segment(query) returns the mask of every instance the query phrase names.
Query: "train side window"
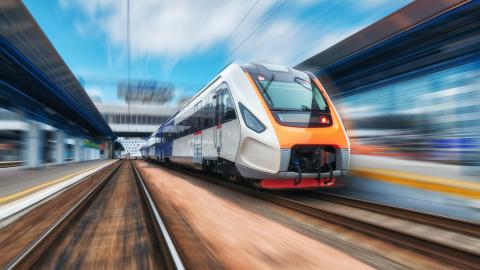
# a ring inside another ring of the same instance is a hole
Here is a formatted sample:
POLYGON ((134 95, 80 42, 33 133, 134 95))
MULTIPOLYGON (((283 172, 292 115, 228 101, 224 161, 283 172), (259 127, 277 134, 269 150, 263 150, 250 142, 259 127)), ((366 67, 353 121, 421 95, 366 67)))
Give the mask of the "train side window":
POLYGON ((205 115, 205 107, 203 107, 198 111, 197 112, 198 130, 204 130, 206 127, 204 123, 205 115))
POLYGON ((182 136, 186 136, 188 133, 188 129, 189 125, 188 122, 188 118, 185 118, 182 122, 182 127, 181 125, 182 131, 182 136))
POLYGON ((182 137, 183 133, 182 135, 183 126, 183 122, 179 122, 178 126, 176 127, 177 129, 177 138, 178 138, 182 137))
POLYGON ((201 118, 202 120, 202 112, 201 107, 200 109, 196 111, 194 115, 195 115, 195 131, 202 130, 203 128, 201 118))
POLYGON ((202 111, 203 129, 206 129, 210 127, 209 125, 209 121, 210 113, 209 115, 210 108, 210 104, 208 104, 202 108, 202 111))
POLYGON ((215 125, 217 125, 221 123, 221 122, 223 111, 222 102, 223 104, 223 91, 221 90, 219 91, 218 91, 216 95, 215 106, 215 110, 214 114, 215 118, 215 125))
POLYGON ((189 118, 189 129, 188 134, 191 134, 195 132, 197 128, 197 124, 196 117, 197 119, 196 113, 193 113, 189 118))
POLYGON ((187 123, 187 127, 186 134, 184 135, 189 135, 193 133, 194 133, 194 115, 192 115, 188 117, 187 123))
POLYGON ((181 127, 180 125, 181 130, 180 137, 182 137, 186 135, 187 129, 187 123, 186 119, 181 122, 181 127))
POLYGON ((224 122, 228 122, 228 121, 236 119, 236 115, 234 106, 232 98, 230 94, 227 90, 224 90, 223 99, 223 110, 224 108, 223 118, 224 122))
POLYGON ((202 101, 200 100, 194 107, 193 119, 194 131, 202 130, 203 129, 201 120, 202 114, 202 101))
POLYGON ((215 125, 215 100, 213 100, 213 102, 209 105, 208 112, 208 127, 214 127, 215 125))

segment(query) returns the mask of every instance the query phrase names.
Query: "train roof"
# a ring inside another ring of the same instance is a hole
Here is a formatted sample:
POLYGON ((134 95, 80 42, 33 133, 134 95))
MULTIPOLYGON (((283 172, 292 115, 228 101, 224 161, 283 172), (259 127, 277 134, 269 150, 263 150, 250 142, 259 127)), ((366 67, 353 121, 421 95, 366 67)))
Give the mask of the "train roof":
POLYGON ((248 63, 242 66, 243 69, 250 74, 254 74, 261 75, 268 77, 275 76, 275 80, 286 81, 293 81, 295 78, 308 79, 308 75, 305 72, 297 70, 293 68, 285 66, 272 64, 252 63, 248 63))
POLYGON ((275 73, 276 78, 289 77, 288 81, 292 78, 297 77, 303 78, 304 77, 308 77, 305 72, 300 71, 287 66, 277 65, 273 64, 257 63, 249 63, 241 65, 235 63, 231 63, 224 67, 208 84, 203 87, 198 91, 188 100, 179 106, 175 113, 167 119, 164 123, 160 125, 158 129, 148 137, 154 137, 160 131, 163 126, 168 123, 181 111, 187 106, 196 98, 203 93, 207 89, 221 78, 221 73, 230 67, 234 65, 238 65, 245 71, 249 73, 263 74, 270 73, 275 73))
POLYGON ((177 113, 183 109, 191 103, 194 99, 200 95, 213 84, 221 78, 221 74, 227 69, 232 66, 237 65, 241 67, 244 70, 249 72, 257 69, 255 73, 259 73, 258 70, 263 69, 271 72, 280 73, 287 73, 291 74, 293 73, 297 76, 304 77, 303 72, 297 70, 287 66, 278 65, 274 64, 258 63, 249 63, 242 65, 236 63, 232 63, 225 66, 208 84, 203 87, 198 91, 188 100, 179 106, 177 113))
POLYGON ((155 137, 155 135, 159 133, 162 127, 164 126, 168 123, 177 115, 179 111, 177 111, 172 115, 163 123, 153 132, 150 134, 148 138, 155 137))

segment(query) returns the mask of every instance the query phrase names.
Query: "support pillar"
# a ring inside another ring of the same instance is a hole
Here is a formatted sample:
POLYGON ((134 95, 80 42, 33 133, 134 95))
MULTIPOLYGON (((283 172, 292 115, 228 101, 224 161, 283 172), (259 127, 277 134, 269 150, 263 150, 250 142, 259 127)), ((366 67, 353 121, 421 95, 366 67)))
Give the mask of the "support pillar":
POLYGON ((25 137, 26 141, 25 146, 26 144, 26 164, 27 168, 39 168, 43 167, 43 152, 42 154, 43 148, 43 132, 41 129, 39 124, 34 122, 28 123, 28 128, 27 133, 25 137))
POLYGON ((82 140, 79 138, 75 138, 74 153, 74 161, 76 162, 80 162, 81 160, 81 154, 82 140))
POLYGON ((60 165, 65 163, 64 150, 64 135, 63 131, 59 130, 57 130, 56 133, 56 164, 58 164, 60 165))
POLYGON ((109 141, 105 141, 104 144, 104 148, 103 152, 104 151, 102 159, 112 159, 112 143, 109 141))

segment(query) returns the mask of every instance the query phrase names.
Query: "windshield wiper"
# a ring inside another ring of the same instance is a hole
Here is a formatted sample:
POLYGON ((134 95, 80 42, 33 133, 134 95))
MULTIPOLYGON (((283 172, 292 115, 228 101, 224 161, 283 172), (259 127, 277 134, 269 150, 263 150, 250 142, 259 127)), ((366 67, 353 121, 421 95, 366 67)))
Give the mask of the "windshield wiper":
POLYGON ((294 81, 302 86, 307 89, 311 91, 312 91, 311 82, 298 77, 295 77, 294 81), (300 81, 304 82, 309 85, 310 85, 310 88, 308 87, 302 83, 300 81))
MULTIPOLYGON (((294 78, 295 82, 296 82, 305 88, 311 91, 312 91, 312 105, 311 107, 304 105, 301 106, 301 109, 307 111, 326 111, 319 108, 317 101, 316 103, 315 101, 315 95, 318 94, 317 91, 313 91, 315 89, 313 83, 313 82, 297 77, 294 78), (301 82, 304 82, 311 86, 309 88, 301 82)), ((324 98, 322 97, 321 97, 322 99, 324 98)))
POLYGON ((316 109, 312 109, 309 107, 305 105, 303 105, 299 108, 294 109, 288 108, 271 108, 271 111, 280 112, 324 112, 327 110, 316 109))
POLYGON ((265 90, 266 92, 275 78, 275 76, 273 73, 272 76, 270 80, 268 82, 265 88, 265 90))
POLYGON ((301 105, 301 110, 306 111, 311 111, 311 108, 305 105, 301 105))
POLYGON ((262 92, 267 99, 268 101, 271 105, 272 106, 274 105, 270 95, 269 95, 267 91, 269 87, 275 78, 275 76, 276 75, 272 74, 272 78, 271 78, 264 87, 263 84, 259 84, 262 86, 262 92))

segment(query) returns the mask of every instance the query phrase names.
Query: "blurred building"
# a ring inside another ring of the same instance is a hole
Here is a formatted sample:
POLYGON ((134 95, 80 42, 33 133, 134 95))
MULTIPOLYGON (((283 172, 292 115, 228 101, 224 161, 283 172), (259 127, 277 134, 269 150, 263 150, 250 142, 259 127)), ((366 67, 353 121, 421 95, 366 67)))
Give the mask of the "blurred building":
POLYGON ((344 117, 348 122, 349 134, 352 139, 354 152, 360 153, 392 155, 466 165, 480 165, 480 3, 476 1, 433 1, 423 0, 414 2, 298 65, 297 68, 310 71, 320 77, 342 111, 344 117))
POLYGON ((0 162, 9 161, 18 161, 22 160, 21 143, 21 138, 23 133, 27 131, 27 125, 19 115, 4 109, 0 109, 0 162))
POLYGON ((143 104, 164 104, 168 102, 173 98, 174 94, 174 88, 173 84, 168 83, 164 82, 160 82, 155 80, 133 80, 129 81, 121 81, 117 83, 117 95, 119 99, 125 100, 126 103, 143 104))
MULTIPOLYGON (((22 115, 0 108, 0 162, 24 161, 28 159, 28 148, 26 145, 28 142, 30 126, 32 122, 22 117, 22 115)), ((46 124, 36 123, 42 140, 41 144, 40 159, 44 164, 52 164, 57 162, 57 136, 58 130, 55 128, 46 124)), ((100 146, 87 140, 80 140, 81 147, 78 159, 83 160, 97 159, 100 158, 100 146)), ((78 139, 72 136, 66 135, 62 138, 63 148, 62 152, 63 161, 73 161, 75 157, 75 146, 78 142, 78 139)))
POLYGON ((137 157, 137 158, 141 157, 140 148, 144 143, 145 142, 143 138, 118 138, 117 142, 121 143, 125 150, 121 151, 121 156, 128 157, 137 157))
POLYGON ((29 168, 40 168, 46 163, 62 164, 72 158, 76 161, 81 161, 86 159, 107 158, 111 157, 111 141, 115 139, 114 135, 79 82, 48 39, 27 9, 22 1, 10 0, 3 0, 0 5, 0 109, 0 140, 1 147, 0 160, 20 160, 29 168))
POLYGON ((174 108, 168 107, 162 105, 132 104, 117 104, 95 103, 98 109, 115 134, 119 137, 147 137, 174 113, 174 108))
POLYGON ((175 108, 163 104, 170 101, 173 96, 174 89, 173 85, 152 80, 132 80, 129 87, 128 81, 122 81, 117 84, 117 96, 124 102, 110 103, 103 103, 100 101, 94 102, 97 108, 116 136, 119 137, 118 141, 125 149, 120 152, 122 156, 128 156, 132 157, 141 156, 139 151, 141 142, 153 132, 175 112, 175 108))
POLYGON ((174 113, 174 108, 156 104, 117 104, 95 103, 98 109, 117 137, 119 137, 119 141, 126 150, 120 152, 122 156, 138 156, 140 147, 139 141, 149 136, 154 131, 174 113))

